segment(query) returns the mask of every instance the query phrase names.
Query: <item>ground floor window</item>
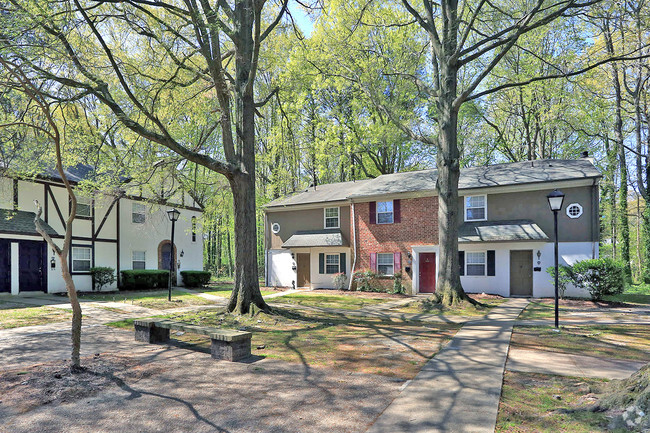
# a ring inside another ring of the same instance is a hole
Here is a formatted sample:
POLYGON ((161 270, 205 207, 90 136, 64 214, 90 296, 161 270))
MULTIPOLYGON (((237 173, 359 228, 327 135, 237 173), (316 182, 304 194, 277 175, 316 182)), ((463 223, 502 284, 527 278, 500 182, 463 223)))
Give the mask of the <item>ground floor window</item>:
POLYGON ((89 247, 72 247, 72 272, 88 272, 91 267, 92 249, 89 247))
POLYGON ((335 274, 339 272, 340 268, 340 258, 339 254, 327 254, 326 257, 326 274, 335 274))
POLYGON ((378 253, 377 256, 377 273, 385 275, 389 275, 389 276, 394 274, 394 253, 378 253))
POLYGON ((466 252, 466 276, 486 276, 486 252, 466 252))
POLYGON ((132 254, 132 269, 136 270, 141 269, 145 269, 146 265, 146 252, 144 251, 133 251, 132 254))

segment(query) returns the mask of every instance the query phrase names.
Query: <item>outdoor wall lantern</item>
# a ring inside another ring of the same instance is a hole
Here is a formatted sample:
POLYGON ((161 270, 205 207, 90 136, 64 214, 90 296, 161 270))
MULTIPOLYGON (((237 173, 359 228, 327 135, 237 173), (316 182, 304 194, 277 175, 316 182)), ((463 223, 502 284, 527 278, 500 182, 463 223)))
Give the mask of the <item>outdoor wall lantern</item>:
POLYGON ((536 256, 537 254, 537 260, 538 258, 537 264, 541 264, 541 250, 538 250, 536 256))
POLYGON ((184 251, 183 249, 180 253, 180 254, 181 259, 184 255, 184 251))
POLYGON ((171 301, 172 281, 172 275, 174 271, 174 238, 175 222, 178 220, 180 213, 177 209, 172 209, 167 211, 169 219, 172 223, 171 236, 171 241, 170 264, 169 280, 168 289, 168 301, 171 301))
POLYGON ((55 269, 56 268, 56 264, 55 259, 53 256, 50 261, 50 263, 51 269, 55 269))
POLYGON ((555 329, 559 328, 559 318, 558 295, 559 272, 558 271, 558 213, 561 209, 565 195, 560 190, 556 189, 548 194, 547 197, 550 209, 554 214, 554 252, 555 280, 555 329))

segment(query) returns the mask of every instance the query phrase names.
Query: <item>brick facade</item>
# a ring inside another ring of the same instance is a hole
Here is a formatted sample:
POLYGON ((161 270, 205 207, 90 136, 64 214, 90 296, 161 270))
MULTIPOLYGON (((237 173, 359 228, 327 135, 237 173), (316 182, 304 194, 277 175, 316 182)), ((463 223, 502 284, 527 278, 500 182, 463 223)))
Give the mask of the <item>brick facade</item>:
POLYGON ((370 269, 370 253, 390 253, 401 252, 401 268, 403 276, 403 285, 408 288, 412 282, 412 272, 405 272, 405 267, 411 267, 407 253, 411 252, 411 245, 438 245, 438 197, 421 197, 423 198, 400 199, 401 219, 400 223, 386 224, 370 224, 370 203, 355 203, 356 254, 357 258, 355 271, 366 269, 370 269))

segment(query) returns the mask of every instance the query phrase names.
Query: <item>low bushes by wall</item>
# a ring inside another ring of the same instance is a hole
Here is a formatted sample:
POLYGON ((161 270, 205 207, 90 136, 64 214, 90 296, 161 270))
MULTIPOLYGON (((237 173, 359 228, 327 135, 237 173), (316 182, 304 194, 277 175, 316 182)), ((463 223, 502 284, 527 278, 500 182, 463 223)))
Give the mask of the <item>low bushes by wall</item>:
POLYGON ((386 276, 367 270, 361 270, 363 271, 358 271, 353 274, 353 282, 352 289, 359 291, 390 293, 404 293, 405 290, 402 284, 402 274, 398 273, 392 276, 386 276))
POLYGON ((169 279, 169 270, 125 270, 121 271, 122 281, 122 289, 129 290, 137 290, 157 288, 167 288, 169 279))
POLYGON ((206 285, 210 281, 211 277, 211 273, 207 271, 181 271, 180 273, 182 277, 183 282, 186 287, 201 287, 206 285))

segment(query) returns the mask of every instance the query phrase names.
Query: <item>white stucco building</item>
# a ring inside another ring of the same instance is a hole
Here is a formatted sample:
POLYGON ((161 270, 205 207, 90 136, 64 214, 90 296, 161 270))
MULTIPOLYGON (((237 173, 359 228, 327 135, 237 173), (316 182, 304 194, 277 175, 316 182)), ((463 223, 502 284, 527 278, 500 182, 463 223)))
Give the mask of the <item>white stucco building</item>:
MULTIPOLYGON (((171 223, 165 211, 174 207, 180 211, 180 216, 175 225, 175 258, 178 284, 182 284, 181 270, 202 270, 203 258, 203 240, 201 230, 201 210, 188 194, 180 193, 163 203, 137 196, 122 190, 114 193, 99 192, 89 196, 79 194, 77 212, 73 225, 72 247, 68 261, 78 291, 92 291, 94 286, 88 269, 95 267, 110 267, 115 268, 119 283, 120 271, 134 269, 169 269, 171 250, 171 223)), ((56 244, 62 245, 65 221, 69 215, 70 203, 67 192, 58 175, 53 173, 28 180, 0 176, 0 293, 44 292, 49 293, 66 292, 58 259, 35 229, 34 220, 36 208, 34 201, 38 200, 44 210, 41 219, 56 244)), ((77 185, 90 171, 90 167, 80 166, 67 171, 67 178, 77 185)), ((104 291, 118 289, 118 282, 109 287, 102 287, 104 291)))

